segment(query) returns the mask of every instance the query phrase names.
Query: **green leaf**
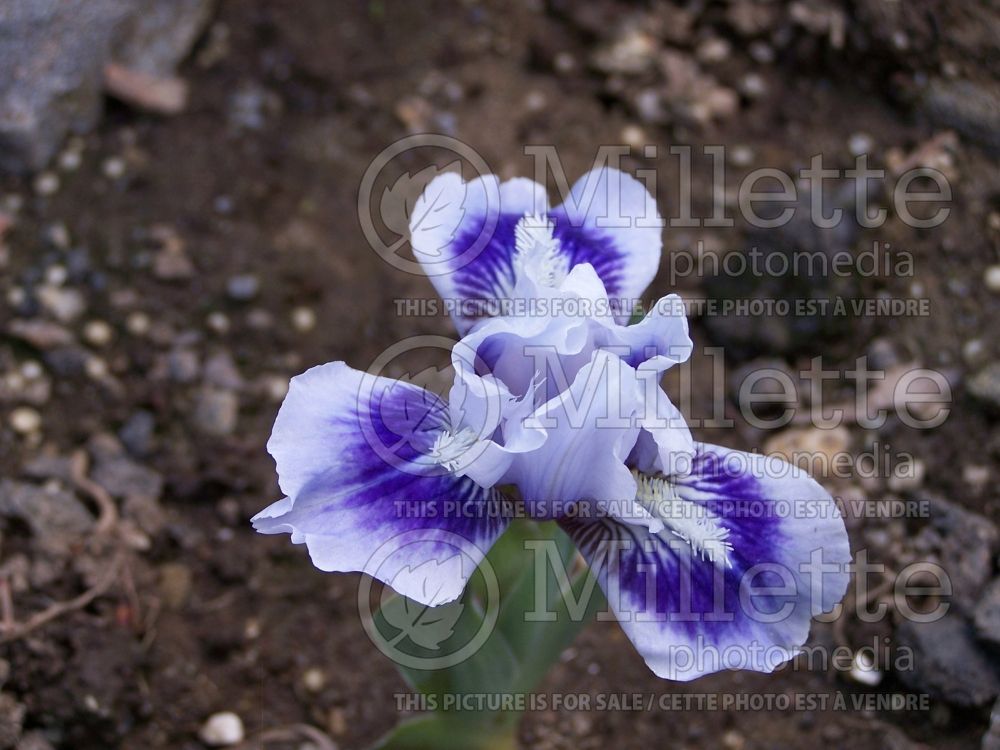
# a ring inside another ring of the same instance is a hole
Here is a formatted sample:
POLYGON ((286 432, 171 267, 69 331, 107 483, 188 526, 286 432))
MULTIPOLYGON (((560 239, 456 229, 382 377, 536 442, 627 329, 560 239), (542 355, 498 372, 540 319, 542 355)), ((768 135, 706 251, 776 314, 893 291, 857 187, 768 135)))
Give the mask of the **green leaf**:
MULTIPOLYGON (((427 606, 406 597, 392 595, 390 589, 385 588, 380 606, 381 613, 387 623, 399 631, 393 640, 397 642, 407 638, 415 644, 427 650, 438 650, 443 642, 454 634, 456 625, 464 609, 464 605, 459 601, 436 607, 427 606)), ((436 561, 430 560, 427 564, 436 565, 436 561)))
POLYGON ((590 623, 605 601, 603 593, 585 564, 578 564, 576 549, 569 537, 554 523, 547 523, 541 529, 538 540, 552 540, 552 560, 545 558, 544 570, 534 571, 539 558, 533 550, 521 551, 526 558, 525 573, 503 599, 497 627, 511 647, 519 666, 518 679, 511 689, 516 692, 531 691, 559 658, 562 651, 572 643, 580 631, 590 623), (527 619, 526 612, 552 612, 555 619, 542 621, 527 619))
POLYGON ((506 715, 497 720, 486 722, 472 722, 462 721, 443 714, 428 714, 403 722, 385 736, 374 746, 374 750, 517 750, 517 717, 506 715))
POLYGON ((452 634, 432 648, 417 642, 408 642, 395 635, 386 634, 385 624, 392 633, 390 617, 395 616, 395 609, 422 606, 412 602, 408 606, 397 601, 405 598, 395 595, 383 604, 376 619, 377 630, 389 644, 409 655, 427 659, 434 659, 458 654, 472 642, 481 640, 480 644, 460 660, 444 668, 434 669, 422 669, 410 664, 397 663, 397 669, 412 688, 435 699, 437 705, 445 705, 445 695, 504 692, 517 681, 519 666, 504 635, 495 627, 491 632, 483 609, 468 591, 457 604, 461 611, 455 622, 452 634))

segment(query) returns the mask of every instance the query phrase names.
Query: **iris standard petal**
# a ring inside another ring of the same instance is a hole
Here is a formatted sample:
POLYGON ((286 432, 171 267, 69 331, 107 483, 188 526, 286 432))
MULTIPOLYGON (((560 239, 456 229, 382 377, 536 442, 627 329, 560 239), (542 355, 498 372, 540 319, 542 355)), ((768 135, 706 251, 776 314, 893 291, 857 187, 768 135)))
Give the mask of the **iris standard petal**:
MULTIPOLYGON (((555 235, 572 266, 583 263, 592 265, 603 282, 609 295, 615 299, 633 300, 639 298, 655 276, 659 265, 662 246, 662 223, 654 198, 642 183, 626 173, 610 168, 592 170, 577 181, 563 204, 549 213, 555 223, 555 235)), ((618 316, 620 323, 626 323, 632 310, 621 310, 618 316)))
POLYGON ((466 183, 454 172, 435 177, 415 204, 411 220, 411 241, 415 255, 442 298, 449 305, 458 330, 463 334, 477 319, 490 315, 496 301, 508 296, 514 284, 515 228, 525 215, 544 214, 548 206, 545 188, 523 177, 501 183, 495 175, 488 175, 466 183))

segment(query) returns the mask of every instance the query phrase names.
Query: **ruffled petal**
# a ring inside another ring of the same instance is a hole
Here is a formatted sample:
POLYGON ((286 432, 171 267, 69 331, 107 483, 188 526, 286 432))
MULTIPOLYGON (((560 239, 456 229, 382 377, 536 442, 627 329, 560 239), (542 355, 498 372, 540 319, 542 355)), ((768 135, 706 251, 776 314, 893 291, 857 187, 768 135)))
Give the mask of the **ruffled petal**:
POLYGON ((551 518, 568 512, 576 501, 587 498, 632 497, 635 491, 635 482, 624 462, 636 439, 638 429, 634 418, 642 395, 634 369, 607 352, 595 351, 587 365, 580 369, 569 388, 545 403, 528 418, 527 422, 546 430, 546 439, 541 446, 529 454, 516 457, 505 479, 517 485, 530 515, 540 518, 551 518))
POLYGON ((592 566, 623 629, 657 676, 684 681, 730 667, 769 672, 797 654, 807 639, 812 616, 832 609, 844 594, 848 582, 849 544, 843 520, 831 496, 806 474, 782 461, 699 443, 693 473, 663 490, 664 504, 652 512, 665 522, 660 532, 610 519, 570 519, 562 522, 592 566))
MULTIPOLYGON (((316 367, 293 379, 267 447, 277 462, 280 487, 288 495, 253 518, 254 528, 263 533, 292 533, 292 542, 305 543, 315 565, 325 571, 364 571, 392 586, 400 593, 432 606, 449 601, 459 596, 469 575, 507 524, 508 514, 499 493, 476 484, 470 477, 458 477, 441 455, 443 439, 453 435, 446 405, 435 396, 413 385, 363 373, 338 362, 316 367)), ((489 448, 489 440, 473 440, 466 434, 458 451, 445 457, 463 457, 465 452, 489 448)))
MULTIPOLYGON (((556 225, 555 234, 572 265, 588 263, 594 267, 612 298, 630 301, 639 298, 655 276, 659 265, 662 246, 662 221, 657 210, 655 200, 643 184, 631 176, 616 169, 604 168, 589 172, 576 182, 564 204, 549 212, 556 225)), ((632 310, 621 310, 618 316, 619 322, 626 323, 632 310)))

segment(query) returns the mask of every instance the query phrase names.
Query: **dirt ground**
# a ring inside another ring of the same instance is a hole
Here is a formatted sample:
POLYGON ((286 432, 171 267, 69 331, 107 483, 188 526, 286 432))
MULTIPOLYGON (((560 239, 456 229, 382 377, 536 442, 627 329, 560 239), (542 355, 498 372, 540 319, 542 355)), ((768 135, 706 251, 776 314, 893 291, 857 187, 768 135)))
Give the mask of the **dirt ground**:
MULTIPOLYGON (((943 68, 981 84, 995 74, 987 42, 947 34, 970 25, 941 3, 916 3, 899 19, 875 3, 695 2, 679 5, 552 1, 406 2, 222 2, 219 14, 180 73, 191 85, 191 102, 177 117, 155 117, 111 101, 99 130, 72 141, 51 169, 59 188, 9 176, 1 185, 6 254, 0 265, 0 475, 56 498, 69 492, 88 514, 48 519, 7 511, 0 523, 0 592, 18 621, 104 583, 97 598, 0 647, 0 747, 98 749, 199 748, 198 730, 213 712, 234 711, 249 734, 284 728, 288 737, 266 747, 320 747, 298 728, 312 724, 342 748, 364 748, 400 720, 393 697, 407 686, 364 634, 355 608, 356 576, 320 574, 286 538, 257 536, 247 521, 279 493, 265 442, 289 377, 313 364, 339 359, 363 369, 391 344, 413 334, 451 334, 447 318, 397 316, 392 300, 436 297, 429 281, 388 266, 367 244, 357 217, 358 186, 373 156, 410 131, 446 132, 471 145, 504 177, 532 173, 524 144, 554 144, 571 179, 591 166, 598 144, 656 143, 657 158, 627 157, 625 168, 659 170, 661 212, 677 216, 675 144, 723 144, 738 151, 729 180, 762 165, 797 170, 819 153, 842 169, 860 144, 881 167, 911 158, 944 166, 954 191, 950 218, 936 230, 912 230, 893 217, 878 229, 847 228, 835 236, 790 227, 773 236, 785 243, 859 248, 881 240, 913 254, 913 274, 850 279, 850 296, 928 299, 929 316, 847 317, 750 325, 695 318, 695 347, 724 346, 731 367, 765 358, 798 370, 819 354, 831 367, 848 368, 864 353, 888 366, 912 361, 942 371, 954 386, 954 413, 936 430, 912 430, 894 420, 877 432, 851 425, 847 445, 856 452, 878 440, 920 458, 926 471, 915 483, 888 489, 885 480, 837 480, 830 489, 872 497, 934 494, 996 522, 1000 447, 996 416, 966 393, 967 375, 999 359, 996 293, 983 282, 985 269, 1000 259, 1000 191, 995 132, 911 92, 943 68), (612 53, 631 23, 647 30, 653 52, 704 76, 654 106, 641 93, 657 75, 612 53), (108 493, 129 536, 125 553, 95 544, 94 517, 108 493), (82 448, 90 466, 74 475, 67 459, 82 448), (47 322, 50 326, 12 332, 12 321, 47 322), (66 536, 42 539, 46 528, 59 528, 66 536)), ((977 747, 989 723, 989 707, 964 707, 935 697, 926 711, 734 710, 529 712, 520 731, 524 747, 853 748, 977 747)), ((774 675, 723 673, 686 685, 655 679, 614 622, 590 626, 539 688, 544 692, 870 694, 916 693, 890 672, 877 687, 864 687, 835 672, 786 669, 774 675)), ((761 239, 740 226, 666 230, 665 253, 696 246, 739 248, 761 239)), ((664 271, 650 292, 724 297, 735 293, 721 281, 669 277, 664 271)), ((771 437, 742 423, 729 430, 696 429, 697 437, 749 450, 771 437)), ((863 643, 894 633, 849 622, 840 630, 816 624, 813 641, 863 643)), ((693 194, 696 216, 711 213, 710 163, 696 157, 693 194)), ((916 529, 850 523, 855 549, 902 529, 904 548, 916 529)), ((802 289, 781 278, 757 294, 795 297, 802 289)), ((706 414, 712 394, 698 377, 691 410, 706 414)), ((850 397, 850 383, 833 382, 833 397, 850 397)), ((693 372, 708 374, 712 362, 701 353, 693 372)))

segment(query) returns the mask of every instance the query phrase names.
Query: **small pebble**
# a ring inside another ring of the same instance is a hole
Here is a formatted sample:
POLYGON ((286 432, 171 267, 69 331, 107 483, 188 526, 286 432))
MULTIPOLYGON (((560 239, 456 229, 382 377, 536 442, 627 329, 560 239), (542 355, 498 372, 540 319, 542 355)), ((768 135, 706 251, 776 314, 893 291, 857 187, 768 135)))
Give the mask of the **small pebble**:
POLYGON ((859 651, 855 654, 849 674, 854 681, 865 686, 874 687, 880 684, 883 677, 882 673, 875 667, 869 654, 859 651))
POLYGON ((10 426, 19 434, 24 435, 28 435, 36 432, 40 429, 42 421, 41 416, 38 411, 29 407, 18 407, 11 412, 9 418, 10 426))
POLYGON ((205 388, 197 401, 193 415, 195 425, 202 432, 208 435, 222 437, 232 434, 235 430, 237 424, 239 408, 238 396, 230 391, 216 388, 205 388))
POLYGON ((45 197, 55 194, 59 190, 61 183, 57 174, 50 172, 43 172, 37 175, 33 183, 33 188, 36 194, 45 197))
POLYGON ((766 43, 761 41, 752 42, 749 48, 750 56, 757 62, 763 64, 769 64, 774 62, 775 58, 775 53, 772 47, 766 43))
POLYGON ((151 325, 151 321, 148 315, 142 312, 133 312, 128 317, 126 321, 126 328, 128 332, 135 336, 144 336, 149 332, 151 325))
POLYGON ((735 145, 730 151, 730 161, 736 166, 741 167, 745 167, 752 164, 755 156, 754 151, 749 146, 743 145, 735 145))
POLYGON ((544 110, 548 103, 547 98, 543 92, 536 90, 528 92, 524 100, 524 105, 528 112, 538 112, 544 110))
POLYGON ((229 318, 222 312, 216 311, 209 314, 206 319, 206 323, 210 330, 217 334, 221 335, 229 332, 231 327, 229 318))
POLYGON ((312 309, 305 307, 296 307, 292 313, 292 322, 295 329, 301 332, 306 332, 312 330, 316 324, 316 315, 312 309))
POLYGON ((258 278, 254 274, 246 273, 236 275, 231 277, 227 280, 226 287, 227 295, 232 299, 238 301, 247 301, 253 299, 258 293, 260 284, 258 278))
POLYGON ((564 74, 572 72, 576 66, 576 61, 572 54, 568 52, 560 52, 555 57, 553 62, 555 70, 559 73, 564 74))
POLYGON ((86 300, 79 290, 48 284, 38 288, 37 293, 38 298, 44 308, 54 317, 62 323, 72 322, 82 314, 86 308, 86 300))
POLYGON ((648 138, 644 130, 640 126, 633 124, 625 126, 621 132, 622 141, 631 148, 636 149, 640 149, 649 142, 648 138))
POLYGON ((39 362, 35 360, 26 360, 21 366, 20 370, 23 377, 29 380, 34 380, 40 378, 44 374, 44 370, 39 362))
POLYGON ((199 733, 200 739, 206 744, 212 747, 226 747, 238 744, 243 741, 245 734, 243 723, 239 716, 232 712, 227 711, 214 714, 208 718, 199 733))
POLYGON ((264 383, 264 387, 268 397, 275 402, 281 402, 287 394, 289 387, 289 380, 286 376, 278 375, 265 376, 264 383))
POLYGON ((848 149, 851 154, 855 156, 859 156, 871 153, 874 147, 874 140, 869 134, 862 132, 858 132, 851 135, 848 140, 848 149))
POLYGON ((85 326, 83 332, 84 339, 93 346, 100 347, 105 347, 113 340, 113 330, 109 324, 101 320, 91 320, 85 326))
POLYGON ((305 671, 302 678, 303 685, 309 692, 316 693, 320 692, 324 687, 326 683, 326 678, 323 671, 317 668, 310 668, 305 671))
POLYGON ((95 380, 102 380, 108 376, 109 372, 109 368, 107 363, 104 359, 95 356, 87 358, 84 367, 87 376, 95 380))
POLYGON ((110 179, 118 179, 124 175, 126 167, 124 159, 120 157, 109 157, 102 162, 102 171, 105 176, 110 179))
POLYGON ((45 274, 46 282, 54 286, 61 286, 66 283, 68 276, 68 272, 65 266, 58 263, 47 268, 45 274))
POLYGON ((765 79, 757 73, 749 73, 742 78, 740 85, 740 91, 746 96, 751 99, 756 99, 764 96, 767 92, 767 85, 765 79))
POLYGON ((985 281, 987 288, 992 292, 996 292, 1000 293, 1000 265, 992 265, 987 268, 985 274, 985 281))
POLYGON ((985 360, 986 348, 982 339, 971 339, 964 343, 962 349, 962 356, 966 363, 971 366, 976 366, 982 364, 985 360))
POLYGON ((58 158, 58 165, 61 170, 68 172, 76 171, 80 166, 82 162, 82 156, 79 151, 72 149, 67 149, 60 154, 58 158))
POLYGON ((722 38, 710 38, 699 44, 696 50, 696 56, 700 62, 707 63, 716 63, 724 61, 730 56, 731 46, 729 42, 722 38))
POLYGON ((71 243, 71 238, 68 229, 64 223, 57 222, 47 227, 44 231, 44 239, 46 243, 57 249, 66 250, 71 243))

